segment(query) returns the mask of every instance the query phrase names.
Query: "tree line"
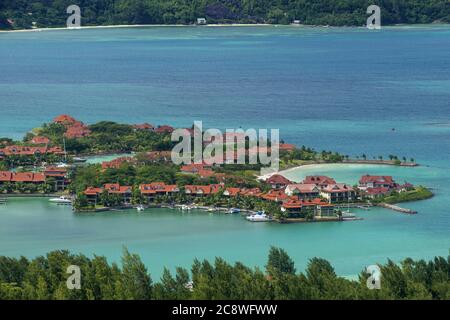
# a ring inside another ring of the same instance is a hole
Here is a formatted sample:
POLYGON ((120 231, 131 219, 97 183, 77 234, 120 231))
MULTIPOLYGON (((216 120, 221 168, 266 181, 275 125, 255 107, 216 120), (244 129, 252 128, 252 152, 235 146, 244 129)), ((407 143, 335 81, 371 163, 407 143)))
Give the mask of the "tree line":
POLYGON ((216 258, 214 262, 195 260, 189 270, 179 267, 174 273, 165 268, 158 282, 154 282, 146 266, 137 254, 133 254, 124 249, 121 265, 114 263, 110 264, 105 257, 97 256, 90 258, 81 254, 76 255, 66 251, 54 251, 30 260, 24 257, 18 258, 0 257, 0 300, 69 300, 201 300, 231 299, 236 300, 251 300, 331 299, 335 300, 386 299, 428 299, 441 300, 450 299, 450 257, 437 257, 430 261, 406 259, 398 265, 390 260, 385 264, 379 266, 381 271, 381 288, 377 290, 368 290, 367 281, 370 275, 362 270, 357 280, 351 280, 338 276, 329 262, 320 258, 314 258, 310 260, 305 271, 298 273, 292 260, 284 250, 272 247, 264 270, 249 267, 239 262, 231 264, 220 258, 216 258), (67 286, 67 268, 72 265, 79 266, 81 273, 81 290, 70 290, 67 286))
POLYGON ((382 21, 385 25, 402 23, 413 24, 417 23, 450 22, 450 11, 447 0, 305 0, 144 0, 62 0, 2 0, 0 4, 0 28, 9 28, 22 29, 30 28, 34 25, 38 27, 64 27, 68 16, 66 9, 69 5, 76 4, 81 7, 82 25, 146 24, 194 24, 198 17, 205 17, 209 23, 259 23, 288 24, 297 19, 304 24, 314 25, 353 26, 359 26, 366 23, 367 15, 366 10, 369 5, 380 5, 382 12, 382 21), (12 26, 8 21, 13 21, 12 26))

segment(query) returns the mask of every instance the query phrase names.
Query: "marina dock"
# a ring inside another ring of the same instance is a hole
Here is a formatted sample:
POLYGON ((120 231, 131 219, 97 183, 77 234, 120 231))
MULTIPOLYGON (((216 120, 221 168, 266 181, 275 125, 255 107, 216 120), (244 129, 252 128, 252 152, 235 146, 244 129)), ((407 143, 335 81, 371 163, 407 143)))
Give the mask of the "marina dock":
POLYGON ((419 212, 410 209, 399 207, 400 206, 384 203, 379 203, 378 206, 396 211, 401 213, 408 214, 416 214, 419 212))

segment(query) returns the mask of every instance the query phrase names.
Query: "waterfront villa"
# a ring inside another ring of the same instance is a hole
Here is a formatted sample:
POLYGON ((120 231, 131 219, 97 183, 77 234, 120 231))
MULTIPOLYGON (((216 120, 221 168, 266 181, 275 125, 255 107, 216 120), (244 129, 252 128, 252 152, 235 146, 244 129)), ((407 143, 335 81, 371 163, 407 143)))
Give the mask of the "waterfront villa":
POLYGON ((167 185, 163 182, 152 182, 154 183, 146 184, 140 184, 139 188, 141 195, 145 198, 147 202, 152 202, 156 196, 164 195, 168 195, 180 192, 180 189, 175 185, 167 185))
POLYGON ((326 176, 306 176, 306 178, 301 182, 304 184, 314 184, 320 188, 321 189, 331 184, 336 184, 335 178, 334 180, 333 178, 326 176))
POLYGON ((99 197, 105 190, 110 194, 116 194, 121 196, 122 203, 127 204, 131 204, 132 192, 132 187, 128 186, 121 186, 117 184, 105 184, 103 188, 90 187, 85 190, 84 193, 86 196, 89 203, 96 205, 99 199, 99 197))
POLYGON ((319 198, 314 198, 316 199, 306 200, 290 199, 282 204, 281 209, 283 212, 287 212, 291 216, 295 216, 304 217, 309 212, 313 213, 314 217, 331 217, 335 216, 334 205, 328 203, 319 198))
POLYGON ((315 184, 306 184, 303 183, 299 184, 291 184, 286 187, 285 192, 287 195, 296 197, 300 200, 312 199, 317 198, 320 196, 320 191, 319 187, 315 184))
POLYGON ((373 188, 369 188, 365 189, 365 195, 367 198, 374 199, 382 197, 387 195, 391 193, 391 191, 389 188, 385 187, 377 187, 373 188))
POLYGON ((390 190, 395 188, 399 186, 398 185, 394 180, 392 176, 379 176, 365 175, 360 178, 359 183, 359 189, 364 190, 368 188, 386 188, 390 190))
POLYGON ((2 185, 6 183, 24 183, 41 184, 45 183, 45 176, 43 173, 25 172, 16 172, 4 171, 0 171, 0 185, 2 185))
POLYGON ((274 174, 265 181, 267 184, 271 185, 272 190, 273 189, 277 189, 284 188, 289 185, 293 183, 292 182, 283 176, 278 174, 274 174))
POLYGON ((68 185, 69 181, 67 178, 67 170, 64 168, 56 167, 50 166, 52 167, 48 167, 44 170, 44 174, 46 181, 47 182, 54 181, 54 187, 55 191, 61 191, 65 190, 66 186, 68 185))
POLYGON ((196 197, 200 197, 213 194, 217 194, 221 189, 222 191, 223 185, 221 184, 212 184, 208 185, 186 185, 185 188, 185 193, 186 195, 190 195, 196 197))
POLYGON ((328 201, 329 203, 344 202, 352 201, 356 199, 356 193, 354 189, 350 186, 346 184, 340 183, 335 184, 331 184, 324 188, 320 192, 320 196, 328 201))
POLYGON ((54 191, 63 191, 66 187, 68 182, 67 177, 67 170, 62 168, 48 167, 42 172, 22 172, 0 171, 0 186, 9 183, 15 184, 18 183, 29 183, 33 184, 38 185, 46 183, 54 183, 54 191))

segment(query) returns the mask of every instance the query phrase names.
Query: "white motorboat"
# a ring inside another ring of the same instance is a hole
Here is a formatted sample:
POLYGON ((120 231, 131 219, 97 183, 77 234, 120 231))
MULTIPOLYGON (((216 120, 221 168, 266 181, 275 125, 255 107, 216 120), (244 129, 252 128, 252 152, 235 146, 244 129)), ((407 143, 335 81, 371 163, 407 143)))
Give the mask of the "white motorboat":
POLYGON ((60 196, 62 197, 55 198, 51 198, 50 197, 49 202, 60 204, 72 204, 72 199, 68 197, 64 196, 60 196))
POLYGON ((247 220, 253 222, 267 222, 272 221, 272 218, 268 215, 262 212, 257 212, 257 213, 250 215, 246 217, 247 220))
POLYGON ((236 208, 231 208, 228 213, 233 214, 235 214, 240 213, 240 209, 236 208))
POLYGON ((145 210, 144 206, 140 205, 139 204, 136 208, 138 212, 141 212, 145 210))
POLYGON ((182 205, 181 208, 181 210, 190 210, 193 208, 187 205, 182 205))

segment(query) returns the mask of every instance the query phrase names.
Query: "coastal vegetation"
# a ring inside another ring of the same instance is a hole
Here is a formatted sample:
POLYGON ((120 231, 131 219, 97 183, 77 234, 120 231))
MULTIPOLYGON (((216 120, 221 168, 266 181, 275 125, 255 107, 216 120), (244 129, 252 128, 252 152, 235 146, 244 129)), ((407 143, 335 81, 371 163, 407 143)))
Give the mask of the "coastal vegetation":
POLYGON ((351 280, 338 276, 330 263, 322 258, 314 258, 310 260, 304 272, 298 273, 292 260, 284 250, 272 247, 264 270, 249 267, 239 262, 231 264, 220 258, 216 258, 214 262, 194 260, 190 270, 180 267, 176 268, 175 275, 165 268, 159 281, 154 282, 146 266, 137 254, 133 254, 124 249, 121 266, 115 263, 110 264, 105 257, 97 256, 90 258, 81 254, 73 254, 67 251, 54 251, 30 260, 24 257, 18 258, 0 257, 0 300, 158 300, 215 300, 220 299, 243 300, 287 300, 300 299, 365 300, 369 299, 428 300, 450 300, 450 257, 436 257, 430 261, 406 259, 397 265, 390 260, 385 264, 379 266, 381 271, 381 290, 369 290, 366 283, 369 276, 365 271, 361 271, 357 280, 351 280), (79 266, 82 274, 80 290, 69 290, 65 284, 69 275, 65 272, 70 265, 79 266))
MULTIPOLYGON (((85 0, 78 3, 81 9, 82 25, 167 24, 194 24, 198 17, 205 17, 208 23, 252 23, 289 24, 295 20, 307 25, 358 26, 365 25, 367 17, 366 10, 369 5, 380 5, 382 12, 383 25, 399 24, 432 23, 437 21, 450 23, 450 14, 447 0, 354 0, 350 1, 336 0, 290 0, 286 1, 268 0, 234 0, 230 1, 218 0, 106 0, 99 1, 85 0)), ((69 0, 53 1, 46 1, 42 0, 28 1, 5 0, 0 2, 0 29, 28 29, 34 27, 65 27, 67 18, 66 8, 73 3, 69 0)))
POLYGON ((428 189, 422 186, 419 186, 413 189, 403 192, 393 192, 388 196, 377 199, 375 202, 381 202, 391 204, 414 201, 423 200, 433 197, 433 193, 428 189))

